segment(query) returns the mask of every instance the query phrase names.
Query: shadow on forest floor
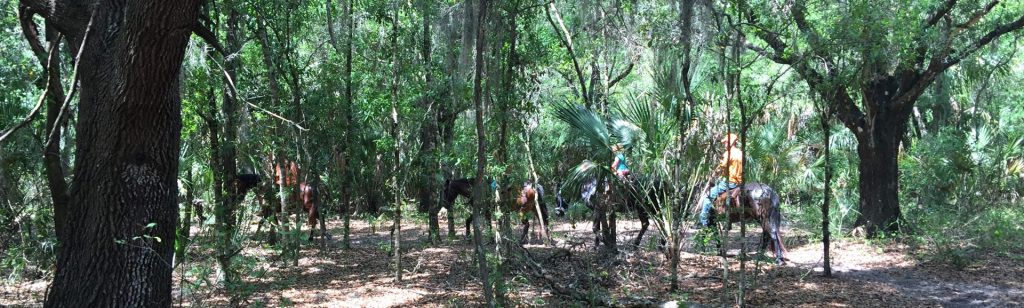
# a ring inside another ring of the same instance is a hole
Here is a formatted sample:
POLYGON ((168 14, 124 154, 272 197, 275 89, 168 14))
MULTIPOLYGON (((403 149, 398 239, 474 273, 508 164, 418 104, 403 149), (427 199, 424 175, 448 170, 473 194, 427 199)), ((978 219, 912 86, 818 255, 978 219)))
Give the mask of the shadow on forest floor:
MULTIPOLYGON (((249 306, 362 307, 409 306, 475 306, 481 304, 482 296, 470 245, 461 233, 437 246, 425 243, 426 224, 408 220, 403 231, 403 282, 395 282, 395 269, 387 252, 389 233, 388 227, 373 228, 365 222, 352 220, 352 249, 341 250, 341 223, 333 219, 328 225, 332 237, 325 252, 312 243, 302 247, 298 266, 282 266, 276 251, 254 241, 242 252, 253 271, 246 275, 245 304, 249 306)), ((909 248, 895 244, 883 246, 865 244, 857 239, 841 240, 832 246, 834 278, 821 277, 821 243, 810 243, 807 236, 793 230, 784 230, 790 262, 782 266, 772 265, 770 252, 764 262, 748 262, 744 276, 755 278, 747 284, 747 303, 754 306, 818 307, 823 306, 890 307, 944 306, 959 307, 1024 306, 1024 271, 1019 261, 996 253, 980 254, 966 267, 959 269, 940 263, 918 261, 909 248)), ((595 250, 589 222, 552 221, 553 245, 542 245, 533 232, 531 243, 525 246, 534 260, 544 267, 557 284, 599 297, 606 296, 617 306, 651 305, 670 300, 682 300, 702 306, 717 306, 734 302, 739 265, 734 256, 739 254, 738 228, 733 227, 733 236, 728 248, 730 270, 727 284, 723 284, 721 258, 710 253, 694 253, 693 230, 688 230, 680 265, 680 293, 668 293, 668 269, 664 256, 655 249, 659 236, 656 230, 649 230, 639 248, 628 244, 640 228, 635 219, 621 219, 618 226, 619 254, 610 258, 595 250)), ((554 293, 548 284, 513 262, 504 277, 510 306, 587 306, 593 304, 570 299, 554 293)), ((180 290, 181 271, 175 271, 175 306, 228 306, 224 288, 205 285, 180 290)), ((0 306, 38 306, 45 288, 45 281, 1 285, 0 306)), ((212 251, 194 251, 190 271, 213 267, 212 251)), ((760 233, 749 232, 745 241, 751 250, 756 249, 760 233)), ((189 279, 202 276, 190 272, 189 279)))

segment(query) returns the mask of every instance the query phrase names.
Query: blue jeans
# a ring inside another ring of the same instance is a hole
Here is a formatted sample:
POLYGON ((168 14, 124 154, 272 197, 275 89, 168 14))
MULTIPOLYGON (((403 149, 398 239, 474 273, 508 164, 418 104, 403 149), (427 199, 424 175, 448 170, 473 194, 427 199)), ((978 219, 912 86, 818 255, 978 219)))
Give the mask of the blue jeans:
POLYGON ((709 225, 709 216, 712 209, 712 203, 719 195, 737 187, 738 187, 738 184, 730 182, 724 179, 722 179, 712 188, 702 202, 702 206, 700 216, 700 224, 705 227, 709 225))

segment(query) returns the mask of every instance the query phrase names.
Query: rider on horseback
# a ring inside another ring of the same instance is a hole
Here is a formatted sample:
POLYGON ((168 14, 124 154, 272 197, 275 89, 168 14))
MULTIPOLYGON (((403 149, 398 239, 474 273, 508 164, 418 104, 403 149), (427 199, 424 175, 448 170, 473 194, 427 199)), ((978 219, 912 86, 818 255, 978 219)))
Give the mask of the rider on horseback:
POLYGON ((612 166, 611 166, 615 173, 620 179, 624 179, 631 174, 631 172, 627 164, 625 156, 623 152, 623 148, 621 144, 616 144, 611 147, 614 154, 615 152, 615 157, 612 166))
POLYGON ((743 182, 743 152, 738 146, 738 136, 732 133, 728 133, 726 137, 721 139, 721 143, 726 147, 726 151, 715 173, 724 175, 711 190, 704 200, 702 200, 702 205, 700 217, 700 224, 705 227, 709 225, 709 215, 711 211, 713 202, 720 194, 736 188, 743 182))

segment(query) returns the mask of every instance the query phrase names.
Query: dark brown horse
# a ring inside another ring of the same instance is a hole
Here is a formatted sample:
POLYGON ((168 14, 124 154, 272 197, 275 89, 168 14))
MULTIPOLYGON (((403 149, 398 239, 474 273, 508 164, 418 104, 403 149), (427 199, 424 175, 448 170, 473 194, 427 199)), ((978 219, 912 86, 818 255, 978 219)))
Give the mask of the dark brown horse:
MULTIPOLYGON (((465 197, 470 207, 473 205, 473 186, 475 182, 475 178, 461 178, 453 180, 446 180, 443 189, 442 207, 446 209, 448 214, 449 230, 450 235, 454 235, 454 225, 452 217, 454 217, 453 205, 459 196, 465 197)), ((470 227, 472 220, 472 213, 465 222, 466 233, 467 237, 470 233, 470 227)), ((490 224, 490 215, 485 214, 484 216, 487 220, 490 224)))
MULTIPOLYGON (((613 211, 620 212, 635 211, 641 224, 641 228, 637 235, 631 243, 635 246, 639 246, 650 222, 649 211, 660 207, 667 184, 659 180, 638 180, 636 176, 631 176, 631 180, 627 182, 618 182, 614 185, 607 178, 603 188, 599 188, 598 180, 595 176, 583 182, 581 186, 581 200, 588 209, 593 210, 592 217, 592 226, 595 237, 595 247, 603 243, 602 222, 608 219, 608 215, 613 215, 613 211), (602 204, 595 204, 594 197, 602 198, 602 204), (595 210, 595 206, 605 206, 605 211, 595 210)), ((556 209, 556 213, 563 213, 567 210, 563 207, 556 209)))
MULTIPOLYGON (((472 207, 473 201, 473 186, 475 182, 475 178, 463 178, 452 180, 446 180, 443 192, 442 206, 449 212, 449 232, 454 234, 454 226, 451 218, 454 212, 452 207, 459 196, 466 198, 472 207)), ((507 196, 514 196, 521 197, 522 191, 530 191, 530 197, 523 199, 523 205, 516 205, 511 207, 516 207, 522 209, 528 205, 535 211, 536 204, 532 202, 539 203, 542 210, 540 216, 545 221, 544 225, 547 226, 547 208, 544 199, 544 188, 539 184, 531 184, 529 189, 525 189, 527 185, 518 188, 514 185, 506 188, 504 199, 511 201, 516 201, 515 199, 511 199, 507 196)), ((486 206, 482 211, 483 217, 488 225, 491 225, 492 209, 486 206)), ((472 214, 465 221, 466 235, 470 235, 470 227, 473 219, 472 214)), ((524 235, 528 228, 528 222, 527 227, 524 231, 524 235)), ((526 224, 526 217, 522 219, 526 224)))
POLYGON ((766 184, 756 183, 748 183, 741 186, 742 193, 740 187, 719 195, 714 204, 716 213, 727 213, 726 231, 731 229, 731 223, 743 221, 751 222, 755 221, 760 223, 762 228, 761 249, 770 248, 775 255, 777 264, 782 264, 785 259, 784 254, 786 250, 782 242, 780 232, 781 223, 780 198, 776 191, 766 184), (726 211, 727 200, 730 206, 728 211, 726 211))

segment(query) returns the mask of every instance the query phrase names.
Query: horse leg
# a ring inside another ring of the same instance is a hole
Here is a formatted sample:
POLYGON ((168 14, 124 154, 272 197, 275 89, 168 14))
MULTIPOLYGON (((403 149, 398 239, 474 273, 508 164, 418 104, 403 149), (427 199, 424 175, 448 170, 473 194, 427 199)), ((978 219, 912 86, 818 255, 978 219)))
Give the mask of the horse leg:
MULTIPOLYGON (((318 218, 320 226, 322 236, 322 238, 323 236, 325 241, 331 239, 331 235, 327 231, 325 224, 325 219, 323 219, 318 213, 318 218)), ((318 212, 319 210, 319 205, 318 207, 318 212)))
POLYGON ((321 245, 326 246, 327 242, 331 237, 326 228, 325 221, 321 214, 319 204, 315 204, 314 207, 315 214, 316 219, 310 219, 309 223, 310 221, 311 236, 316 227, 317 222, 319 222, 320 229, 321 233, 320 232, 321 245))
POLYGON ((599 211, 595 208, 592 215, 593 215, 592 229, 594 233, 595 239, 595 249, 599 248, 602 238, 601 227, 601 223, 603 220, 603 212, 599 211))
POLYGON ((274 213, 269 219, 268 226, 270 234, 269 233, 268 243, 271 245, 276 245, 277 241, 277 230, 280 225, 280 222, 278 218, 278 214, 274 213))
POLYGON ((770 244, 775 255, 777 264, 783 264, 785 259, 784 254, 785 249, 782 243, 779 232, 781 220, 781 215, 776 204, 773 209, 768 218, 769 223, 766 226, 765 230, 771 238, 770 244))
POLYGON ((256 229, 255 234, 259 234, 263 225, 266 220, 266 218, 265 216, 261 216, 256 229))
POLYGON ((447 217, 448 233, 448 237, 453 239, 456 235, 454 219, 454 213, 451 206, 447 206, 446 209, 448 213, 447 217))
POLYGON ((643 236, 647 229, 649 225, 649 217, 645 211, 642 210, 638 212, 638 216, 641 222, 641 228, 636 238, 634 239, 633 244, 635 246, 640 246, 641 241, 643 236))
POLYGON ((546 203, 542 202, 538 202, 541 208, 541 213, 540 213, 542 224, 543 231, 543 235, 547 237, 545 245, 551 242, 551 228, 549 223, 548 214, 548 209, 546 203))
POLYGON ((519 242, 520 246, 523 246, 526 242, 529 231, 530 225, 528 219, 524 216, 522 219, 523 230, 519 242))
POLYGON ((448 231, 448 237, 453 239, 456 235, 454 219, 454 210, 453 212, 454 199, 448 200, 444 206, 448 213, 447 217, 448 231))
POLYGON ((766 250, 771 245, 773 248, 774 244, 770 242, 770 232, 767 230, 763 230, 762 234, 761 235, 761 239, 759 245, 759 251, 762 252, 766 250))
POLYGON ((776 264, 783 264, 785 259, 784 254, 785 249, 783 245, 777 228, 772 230, 770 235, 772 239, 771 242, 774 252, 776 256, 776 264))

